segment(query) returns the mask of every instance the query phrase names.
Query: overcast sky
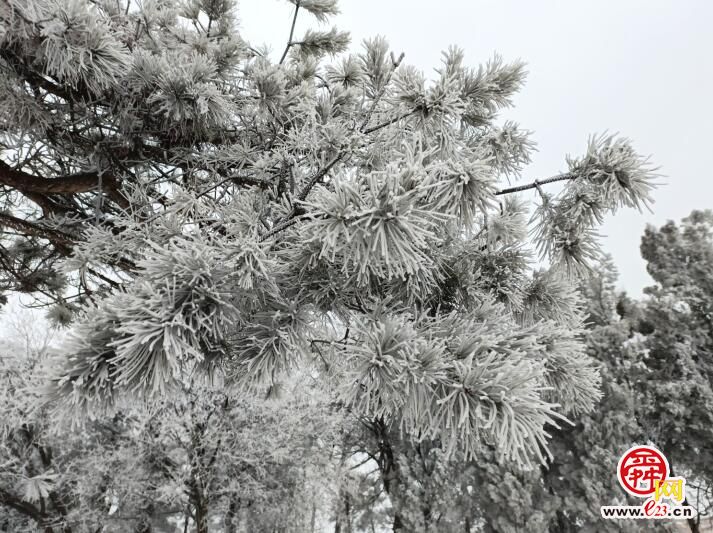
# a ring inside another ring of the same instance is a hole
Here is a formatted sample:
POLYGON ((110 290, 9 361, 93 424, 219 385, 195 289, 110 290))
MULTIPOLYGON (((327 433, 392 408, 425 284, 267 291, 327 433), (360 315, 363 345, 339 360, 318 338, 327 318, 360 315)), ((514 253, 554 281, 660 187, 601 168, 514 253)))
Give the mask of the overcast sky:
MULTIPOLYGON (((522 178, 528 180, 550 176, 565 170, 565 154, 583 154, 589 134, 607 131, 620 133, 632 139, 636 149, 661 167, 666 184, 656 191, 652 214, 623 210, 603 226, 604 248, 613 255, 620 272, 620 285, 634 295, 651 282, 639 253, 640 237, 647 223, 657 225, 686 216, 693 209, 713 208, 713 174, 706 165, 713 156, 711 147, 713 115, 713 31, 713 2, 706 0, 592 0, 588 1, 522 0, 438 0, 341 0, 342 12, 332 23, 352 33, 352 47, 356 49, 364 38, 380 34, 386 36, 395 52, 406 52, 406 61, 428 72, 439 65, 440 53, 451 44, 461 46, 473 67, 498 53, 508 60, 520 58, 527 62, 529 73, 526 88, 515 98, 516 107, 505 115, 533 132, 539 150, 522 178)), ((284 0, 243 0, 239 3, 242 33, 251 43, 271 45, 274 55, 282 52, 291 23, 292 7, 284 0)), ((302 15, 297 35, 306 27, 318 25, 308 14, 302 15)))

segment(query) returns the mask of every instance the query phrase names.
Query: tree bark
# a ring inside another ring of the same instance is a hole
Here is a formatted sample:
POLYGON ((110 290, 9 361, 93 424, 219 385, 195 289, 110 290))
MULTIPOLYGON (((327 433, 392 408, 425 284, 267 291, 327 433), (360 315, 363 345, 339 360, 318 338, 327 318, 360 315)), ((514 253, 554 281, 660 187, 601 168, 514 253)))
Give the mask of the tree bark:
MULTIPOLYGON (((0 183, 21 191, 26 191, 44 194, 70 194, 88 192, 98 187, 99 177, 98 172, 85 172, 53 178, 47 178, 35 176, 26 172, 14 169, 4 162, 0 160, 0 183)), ((102 176, 107 184, 114 180, 107 176, 102 176)))

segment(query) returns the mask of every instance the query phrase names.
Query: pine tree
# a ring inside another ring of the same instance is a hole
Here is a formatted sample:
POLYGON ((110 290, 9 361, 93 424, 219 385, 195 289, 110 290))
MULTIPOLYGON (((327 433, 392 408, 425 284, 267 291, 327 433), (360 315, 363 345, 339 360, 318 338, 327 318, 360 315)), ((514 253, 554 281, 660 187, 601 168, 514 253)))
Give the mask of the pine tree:
POLYGON ((688 476, 687 504, 698 507, 699 515, 687 521, 692 532, 700 531, 701 515, 710 509, 713 483, 713 356, 713 211, 694 211, 678 224, 669 222, 660 228, 648 227, 641 241, 641 251, 655 285, 646 289, 649 298, 642 306, 642 328, 647 334, 642 344, 641 371, 636 381, 639 394, 638 415, 649 439, 663 450, 675 468, 674 474, 688 476))
MULTIPOLYGON (((495 57, 478 68, 467 67, 462 50, 449 48, 433 80, 406 63, 380 36, 366 41, 360 51, 349 52, 349 35, 337 29, 313 29, 298 37, 292 29, 279 59, 240 38, 234 1, 229 0, 151 1, 0 0, 0 115, 2 123, 0 267, 2 290, 30 292, 52 304, 51 317, 73 326, 52 368, 44 398, 75 416, 174 391, 196 372, 223 377, 229 386, 275 390, 297 366, 327 363, 320 376, 332 381, 338 405, 367 420, 377 420, 416 439, 438 442, 444 452, 474 455, 483 443, 494 446, 502 458, 523 463, 547 458, 547 429, 590 409, 599 397, 599 376, 580 339, 583 317, 571 283, 597 259, 596 227, 609 212, 648 206, 655 178, 654 170, 624 137, 593 135, 581 157, 568 157, 565 173, 514 186, 534 147, 527 130, 497 117, 525 82, 525 65, 495 57), (530 223, 522 192, 538 194, 530 223), (554 181, 563 186, 557 194, 544 191, 554 181), (549 266, 533 273, 538 259, 549 266)), ((290 0, 295 17, 305 14, 322 23, 339 10, 335 0, 290 0)))

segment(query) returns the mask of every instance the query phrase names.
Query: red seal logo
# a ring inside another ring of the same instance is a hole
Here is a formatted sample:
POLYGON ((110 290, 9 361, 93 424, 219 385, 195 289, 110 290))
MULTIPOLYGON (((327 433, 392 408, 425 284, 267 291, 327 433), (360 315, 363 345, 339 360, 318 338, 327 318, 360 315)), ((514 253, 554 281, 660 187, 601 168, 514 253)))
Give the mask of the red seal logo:
POLYGON ((619 481, 622 486, 629 494, 639 497, 647 497, 654 493, 657 479, 662 482, 667 479, 669 471, 669 465, 664 455, 654 447, 648 446, 637 446, 629 449, 619 460, 617 471, 619 481))

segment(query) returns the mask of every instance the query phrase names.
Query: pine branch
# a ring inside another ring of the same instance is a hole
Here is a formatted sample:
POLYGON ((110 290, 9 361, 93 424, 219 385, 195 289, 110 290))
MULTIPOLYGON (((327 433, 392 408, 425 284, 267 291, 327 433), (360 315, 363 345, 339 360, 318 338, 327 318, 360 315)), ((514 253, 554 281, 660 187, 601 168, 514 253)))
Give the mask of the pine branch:
POLYGON ((301 201, 305 200, 311 190, 322 178, 326 176, 331 169, 342 159, 346 156, 346 152, 340 152, 323 167, 316 172, 310 179, 307 184, 298 195, 297 199, 301 201))
MULTIPOLYGON (((297 200, 304 201, 313 187, 343 158, 348 154, 345 152, 340 152, 323 167, 316 172, 297 196, 297 200)), ((280 222, 268 232, 261 236, 257 242, 262 242, 292 226, 304 217, 297 208, 293 208, 284 220, 280 222)))
POLYGON ((18 54, 9 47, 2 47, 0 50, 0 58, 4 60, 16 74, 20 78, 25 81, 31 86, 40 88, 48 93, 60 98, 70 101, 73 95, 68 91, 61 87, 53 83, 41 75, 33 71, 18 54))
POLYGON ((19 170, 14 169, 3 161, 0 161, 0 183, 16 189, 20 191, 26 191, 35 192, 43 194, 69 194, 87 192, 97 188, 99 176, 97 172, 85 172, 54 178, 47 178, 35 176, 19 170))
MULTIPOLYGON (((206 195, 225 184, 230 182, 236 185, 253 186, 257 186, 263 189, 269 188, 272 184, 272 182, 263 179, 246 176, 242 177, 236 176, 230 176, 209 187, 197 194, 196 199, 198 199, 206 195)), ((218 172, 222 175, 225 174, 218 172)))
MULTIPOLYGON (((347 155, 347 152, 343 151, 339 153, 323 167, 316 172, 297 196, 298 201, 304 201, 313 187, 323 178, 324 178, 335 165, 347 155)), ((277 225, 267 233, 261 236, 258 242, 263 242, 270 237, 290 227, 300 219, 295 217, 299 211, 293 209, 286 219, 277 225)), ((416 109, 393 118, 385 122, 362 131, 367 134, 375 132, 415 113, 416 109)), ((394 63, 394 71, 403 59, 404 54, 402 54, 394 63)), ((390 75, 384 85, 389 83, 390 75)), ((368 122, 369 117, 365 120, 368 122)))
POLYGON ((402 120, 416 113, 416 109, 410 111, 397 116, 382 123, 374 126, 370 128, 363 130, 363 133, 368 134, 372 133, 389 126, 402 120))
POLYGON ((14 509, 18 512, 35 520, 39 524, 41 524, 44 518, 43 513, 33 505, 23 500, 11 493, 1 488, 0 489, 0 503, 14 509))
MULTIPOLYGON (((0 211, 0 226, 5 226, 14 229, 24 236, 33 236, 49 240, 56 248, 58 252, 65 256, 71 254, 71 247, 75 242, 72 236, 60 231, 44 227, 33 222, 18 218, 0 211)), ((136 265, 134 262, 124 258, 119 258, 115 264, 120 268, 130 273, 136 271, 136 265)), ((117 283, 111 279, 92 269, 90 273, 114 286, 117 283)))
POLYGON ((259 244, 263 242, 269 238, 285 230, 298 222, 306 216, 302 215, 301 216, 295 217, 290 218, 281 223, 276 225, 273 229, 261 236, 258 240, 259 244))
POLYGON ((64 249, 73 243, 72 238, 68 235, 58 231, 43 227, 33 222, 27 221, 13 216, 6 213, 0 212, 0 226, 7 226, 19 232, 24 235, 30 235, 46 239, 64 249))
MULTIPOLYGON (((23 56, 23 52, 16 47, 4 46, 0 48, 0 58, 6 62, 19 78, 25 81, 33 88, 40 88, 49 94, 63 99, 68 102, 72 101, 83 102, 89 102, 94 96, 89 89, 81 84, 77 84, 74 86, 65 86, 59 85, 40 72, 36 72, 23 56)), ((37 22, 26 20, 28 24, 37 25, 37 22)), ((18 11, 14 11, 15 14, 22 16, 18 11)))
POLYGON ((293 40, 296 23, 300 7, 299 0, 297 0, 295 4, 294 16, 293 17, 289 36, 288 41, 279 63, 281 65, 285 60, 290 48, 294 44, 293 40))
MULTIPOLYGON (((29 194, 35 193, 43 195, 56 194, 66 195, 89 192, 95 189, 99 192, 99 172, 93 171, 84 172, 53 178, 46 178, 33 175, 13 168, 5 162, 0 160, 0 184, 8 186, 17 190, 30 198, 29 194)), ((105 172, 102 177, 104 185, 104 190, 111 199, 123 209, 128 209, 130 203, 121 193, 115 176, 105 172)), ((33 202, 40 197, 34 197, 33 202)))
POLYGON ((539 187, 541 185, 559 181, 575 180, 578 176, 569 174, 561 174, 556 176, 542 180, 536 180, 533 182, 528 184, 505 189, 495 192, 495 196, 515 193, 539 187))
POLYGON ((114 288, 120 288, 121 284, 102 274, 94 269, 89 268, 87 271, 94 276, 100 279, 109 285, 114 288))
POLYGON ((39 206, 42 210, 44 216, 48 216, 50 214, 64 214, 76 212, 76 210, 68 206, 57 203, 47 195, 29 191, 20 191, 25 197, 39 206))
POLYGON ((393 74, 402 62, 405 56, 406 55, 402 52, 398 58, 394 60, 392 54, 392 67, 389 72, 380 91, 373 100, 365 118, 360 127, 360 131, 366 133, 367 126, 378 104, 383 97, 392 78, 393 74))

